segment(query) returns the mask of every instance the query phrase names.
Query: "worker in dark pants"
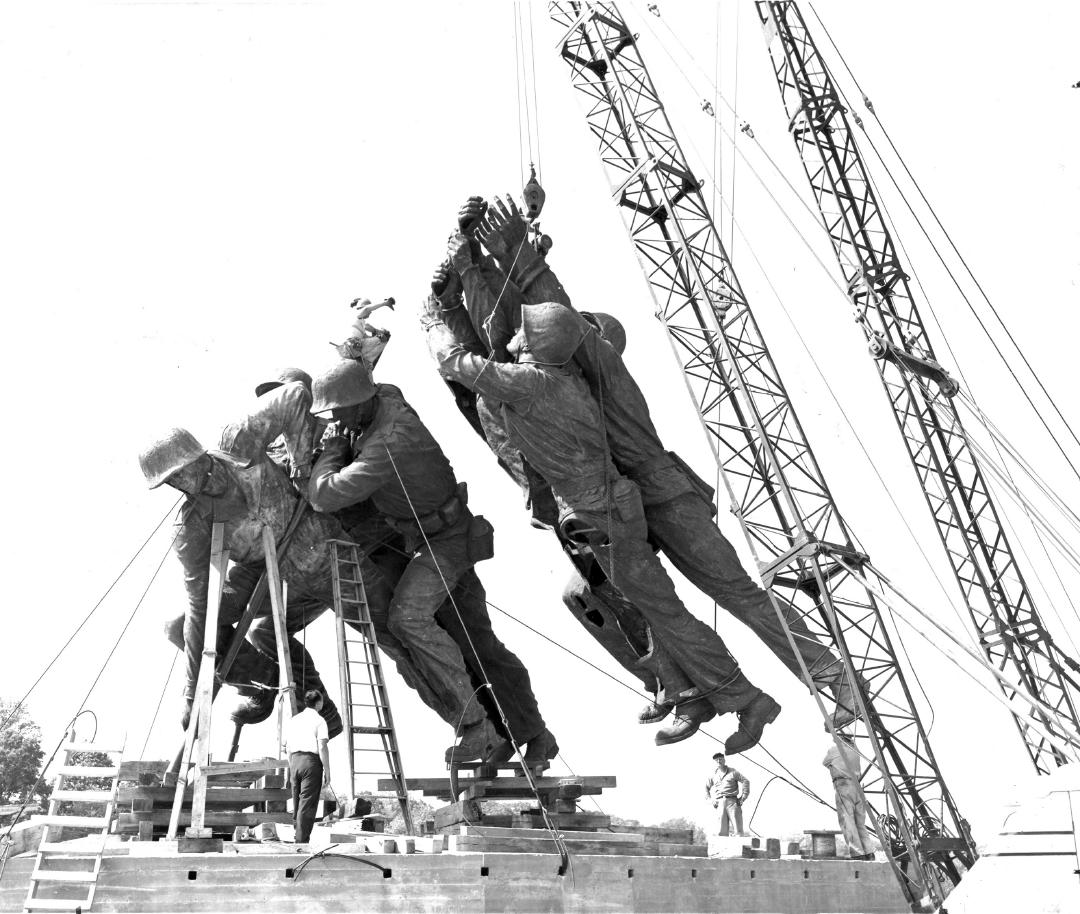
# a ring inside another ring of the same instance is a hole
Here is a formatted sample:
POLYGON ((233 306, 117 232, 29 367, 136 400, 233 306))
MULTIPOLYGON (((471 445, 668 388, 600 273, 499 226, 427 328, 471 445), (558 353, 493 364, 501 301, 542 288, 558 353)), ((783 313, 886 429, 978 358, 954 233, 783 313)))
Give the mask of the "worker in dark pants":
POLYGON ((285 722, 283 729, 283 739, 288 753, 290 778, 294 808, 295 843, 307 843, 316 817, 322 789, 330 785, 330 769, 328 751, 328 732, 325 720, 320 714, 324 699, 321 692, 313 689, 304 694, 304 709, 285 722))

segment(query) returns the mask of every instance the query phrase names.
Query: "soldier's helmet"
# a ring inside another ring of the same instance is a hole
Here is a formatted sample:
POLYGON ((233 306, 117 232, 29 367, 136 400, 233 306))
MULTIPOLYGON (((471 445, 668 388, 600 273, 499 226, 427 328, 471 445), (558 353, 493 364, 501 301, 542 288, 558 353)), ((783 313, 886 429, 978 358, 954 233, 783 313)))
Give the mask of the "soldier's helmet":
POLYGON ((568 363, 586 335, 593 329, 580 314, 557 303, 543 303, 522 306, 522 320, 521 327, 531 355, 530 361, 542 365, 560 366, 568 363))
POLYGON ((627 339, 625 329, 622 323, 612 315, 602 312, 581 312, 582 316, 598 330, 602 338, 612 345, 621 356, 625 351, 627 339))
POLYGON ((258 397, 285 384, 298 381, 302 382, 309 392, 312 387, 312 379, 310 375, 301 369, 293 367, 288 367, 280 370, 277 374, 275 380, 265 381, 256 386, 254 394, 258 397))
POLYGON ((139 456, 140 466, 151 489, 159 487, 174 473, 193 463, 208 452, 190 432, 182 428, 173 428, 143 451, 139 456))
POLYGON ((313 384, 313 401, 311 412, 316 415, 328 412, 335 408, 342 408, 363 403, 375 396, 375 386, 370 373, 364 364, 355 360, 342 360, 316 378, 313 384))

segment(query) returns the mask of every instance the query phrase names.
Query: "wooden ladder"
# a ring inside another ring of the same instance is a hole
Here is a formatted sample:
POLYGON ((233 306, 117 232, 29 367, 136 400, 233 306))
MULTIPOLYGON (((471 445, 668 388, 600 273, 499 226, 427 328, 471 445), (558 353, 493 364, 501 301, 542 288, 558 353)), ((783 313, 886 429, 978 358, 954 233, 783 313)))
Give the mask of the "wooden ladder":
POLYGON ((64 760, 57 772, 47 814, 32 819, 44 825, 23 911, 57 911, 81 913, 89 911, 93 902, 107 838, 116 805, 122 749, 110 749, 91 744, 75 742, 73 730, 70 741, 63 746, 64 760), (50 831, 65 827, 98 828, 100 833, 77 842, 50 841, 50 831), (61 813, 61 806, 66 803, 82 806, 105 807, 101 814, 61 813), (110 787, 90 789, 71 785, 71 779, 109 781, 110 787), (93 753, 113 757, 109 764, 87 764, 77 756, 93 753))
POLYGON ((415 834, 392 713, 382 669, 375 628, 372 622, 362 577, 358 546, 348 541, 332 540, 332 575, 343 719, 350 768, 349 795, 351 799, 357 795, 359 776, 390 775, 379 787, 391 782, 402 812, 406 834, 415 834), (386 769, 371 771, 373 753, 380 753, 386 758, 386 769))

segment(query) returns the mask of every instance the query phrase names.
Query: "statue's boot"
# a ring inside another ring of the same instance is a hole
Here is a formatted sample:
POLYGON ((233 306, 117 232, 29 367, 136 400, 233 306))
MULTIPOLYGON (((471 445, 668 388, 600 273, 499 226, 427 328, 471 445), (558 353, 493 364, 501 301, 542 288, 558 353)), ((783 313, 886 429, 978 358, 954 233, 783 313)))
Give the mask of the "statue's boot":
POLYGON ((506 742, 498 733, 491 721, 486 717, 463 728, 458 743, 448 748, 445 753, 446 764, 454 764, 469 761, 484 760, 497 747, 502 743, 506 742))
POLYGON ((666 718, 675 707, 676 703, 674 700, 666 700, 660 701, 655 698, 641 710, 638 715, 638 720, 640 724, 652 724, 657 723, 666 718))
POLYGON ((675 707, 675 719, 673 724, 658 731, 655 737, 655 743, 660 746, 678 743, 694 735, 702 724, 716 717, 717 711, 709 701, 703 696, 699 688, 692 688, 680 697, 675 707))
POLYGON ((542 732, 528 741, 526 750, 523 759, 525 767, 531 769, 534 774, 538 774, 549 767, 550 760, 554 759, 559 754, 559 747, 553 734, 546 727, 542 732))
POLYGON ((737 712, 739 723, 739 729, 725 740, 725 754, 732 755, 747 751, 760 741, 765 726, 775 720, 782 708, 771 696, 764 692, 761 692, 745 707, 737 712))

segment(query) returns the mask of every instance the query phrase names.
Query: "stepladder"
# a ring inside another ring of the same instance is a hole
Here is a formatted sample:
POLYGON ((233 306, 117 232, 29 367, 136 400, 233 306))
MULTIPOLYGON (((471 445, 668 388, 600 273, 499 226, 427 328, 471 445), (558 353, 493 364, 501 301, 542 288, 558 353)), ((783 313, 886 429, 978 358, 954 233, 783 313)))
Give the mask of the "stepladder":
POLYGON ((351 542, 335 539, 331 542, 333 594, 338 653, 342 712, 349 764, 349 797, 355 797, 371 779, 392 783, 394 795, 399 804, 407 834, 415 834, 397 737, 378 647, 378 640, 364 585, 359 547, 351 542))
POLYGON ((24 910, 28 912, 39 911, 85 912, 90 910, 94 900, 106 843, 115 810, 123 748, 112 748, 77 741, 73 730, 69 739, 62 747, 63 760, 57 771, 47 814, 33 819, 43 827, 34 868, 31 874, 24 910), (91 831, 91 835, 73 840, 71 830, 91 831))

